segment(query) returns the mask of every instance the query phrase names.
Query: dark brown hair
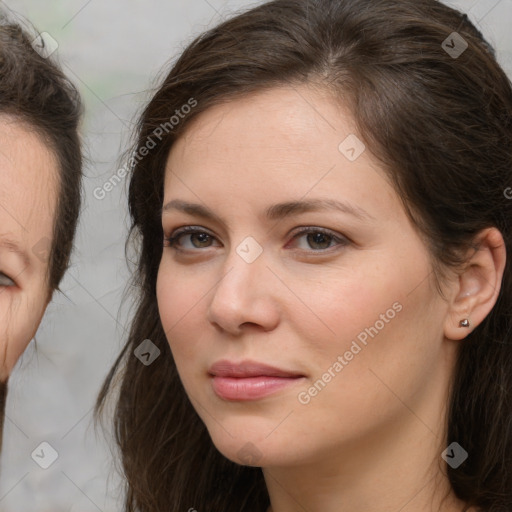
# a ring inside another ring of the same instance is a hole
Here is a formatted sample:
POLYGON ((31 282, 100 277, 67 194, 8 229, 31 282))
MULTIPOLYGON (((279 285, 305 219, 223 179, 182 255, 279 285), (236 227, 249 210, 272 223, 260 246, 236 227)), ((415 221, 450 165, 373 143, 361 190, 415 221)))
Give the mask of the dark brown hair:
MULTIPOLYGON (((37 35, 29 26, 25 27, 12 20, 8 12, 0 9, 0 115, 6 115, 22 123, 39 134, 53 152, 58 163, 58 196, 53 231, 53 239, 51 244, 45 239, 40 240, 40 247, 29 247, 40 256, 49 249, 46 279, 48 290, 47 300, 51 300, 54 291, 59 289, 59 285, 69 264, 81 204, 82 190, 82 163, 81 144, 78 129, 82 113, 82 105, 78 92, 71 82, 65 77, 57 63, 50 58, 45 58, 34 50, 31 43, 37 35)), ((0 384, 0 435, 3 430, 5 406, 8 385, 6 380, 0 384)), ((3 440, 0 436, 0 447, 3 440)))
MULTIPOLYGON (((181 54, 140 117, 135 148, 138 152, 175 111, 194 97, 198 104, 144 157, 134 163, 129 188, 129 206, 132 222, 129 240, 138 254, 138 264, 130 287, 138 291, 136 310, 126 344, 106 379, 98 399, 97 414, 112 389, 118 391, 114 420, 116 437, 127 482, 126 511, 156 512, 194 509, 220 512, 265 511, 270 503, 261 468, 237 465, 218 452, 183 389, 157 310, 156 281, 162 250, 161 213, 165 164, 173 144, 195 118, 210 107, 250 93, 282 85, 315 84, 333 93, 353 114, 361 138, 380 161, 412 221, 428 245, 439 291, 444 269, 461 269, 478 232, 493 225, 502 233, 508 254, 512 254, 512 202, 503 192, 512 185, 512 84, 497 62, 492 48, 462 13, 434 0, 273 0, 234 17, 194 39, 181 54), (132 353, 144 339, 150 339, 162 354, 147 368, 132 353), (469 47, 455 58, 442 43, 456 31, 469 47)), ((455 440, 471 454, 458 469, 447 468, 449 480, 458 498, 489 512, 512 510, 512 258, 508 258, 497 303, 484 321, 461 342, 449 407, 446 445, 455 440)))

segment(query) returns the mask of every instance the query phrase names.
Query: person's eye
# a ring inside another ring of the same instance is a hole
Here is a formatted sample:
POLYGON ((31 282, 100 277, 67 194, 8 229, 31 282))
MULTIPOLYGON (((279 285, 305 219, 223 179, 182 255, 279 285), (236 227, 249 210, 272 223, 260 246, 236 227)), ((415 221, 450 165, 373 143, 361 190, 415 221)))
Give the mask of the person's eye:
POLYGON ((322 252, 337 246, 345 246, 350 243, 347 238, 340 236, 333 232, 324 228, 312 227, 302 229, 293 236, 293 241, 303 239, 307 247, 303 246, 298 248, 311 253, 316 252, 322 252))
POLYGON ((16 283, 5 274, 0 272, 0 287, 3 287, 16 286, 16 283))
POLYGON ((214 236, 196 227, 190 226, 185 226, 185 227, 178 229, 169 236, 164 239, 164 245, 171 247, 177 250, 192 250, 210 247, 210 242, 216 238, 214 236), (189 240, 189 245, 184 247, 183 243, 180 243, 182 239, 189 240))
MULTIPOLYGON (((164 240, 164 245, 171 247, 177 250, 191 250, 212 247, 212 241, 217 240, 214 236, 205 231, 192 226, 186 226, 177 230, 164 240), (188 241, 189 245, 183 244, 182 239, 188 241)), ((345 237, 338 236, 335 232, 322 228, 309 227, 302 229, 293 236, 293 241, 303 238, 309 247, 299 247, 299 249, 311 252, 321 252, 336 246, 344 246, 350 243, 345 237)))

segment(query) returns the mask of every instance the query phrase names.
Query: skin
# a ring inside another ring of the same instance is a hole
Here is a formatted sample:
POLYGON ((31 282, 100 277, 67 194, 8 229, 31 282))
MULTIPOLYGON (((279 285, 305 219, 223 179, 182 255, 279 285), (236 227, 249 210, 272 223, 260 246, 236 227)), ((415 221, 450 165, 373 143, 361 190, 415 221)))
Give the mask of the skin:
POLYGON ((170 151, 165 175, 164 204, 175 198, 205 205, 224 220, 217 222, 171 209, 161 215, 166 238, 183 226, 194 226, 212 236, 183 235, 174 247, 165 243, 157 280, 157 298, 161 318, 184 388, 220 453, 240 464, 239 451, 244 448, 254 454, 252 465, 262 467, 274 512, 328 512, 463 511, 464 505, 451 492, 440 453, 446 448, 444 426, 449 387, 457 349, 469 332, 484 319, 496 302, 505 263, 505 249, 500 232, 492 228, 481 233, 481 250, 471 256, 471 268, 460 276, 452 275, 445 284, 446 301, 434 289, 428 251, 368 147, 354 162, 346 158, 337 147, 350 134, 357 133, 350 113, 325 92, 305 85, 296 88, 280 87, 212 107, 196 118, 170 151), (207 369, 218 359, 252 359, 303 374, 305 378, 265 398, 243 402, 220 399, 213 391, 207 369), (264 210, 273 203, 313 198, 342 200, 363 209, 374 218, 363 221, 346 213, 331 211, 306 212, 273 222, 266 220, 264 210), (310 388, 348 350, 358 334, 377 322, 396 301, 403 307, 307 404, 299 403, 298 394, 310 388), (264 250, 256 260, 248 264, 235 250, 248 235, 254 238, 264 250), (299 227, 325 228, 350 241, 341 245, 335 238, 303 235, 293 238, 299 227), (458 327, 462 318, 470 318, 471 329, 458 327))
POLYGON ((50 299, 46 273, 48 266, 48 252, 50 245, 57 198, 57 161, 40 136, 19 120, 1 115, 0 122, 0 323, 3 332, 0 341, 0 381, 6 382, 15 364, 36 332, 50 299), (13 240, 29 261, 24 262, 23 257, 4 244, 8 239, 13 240))

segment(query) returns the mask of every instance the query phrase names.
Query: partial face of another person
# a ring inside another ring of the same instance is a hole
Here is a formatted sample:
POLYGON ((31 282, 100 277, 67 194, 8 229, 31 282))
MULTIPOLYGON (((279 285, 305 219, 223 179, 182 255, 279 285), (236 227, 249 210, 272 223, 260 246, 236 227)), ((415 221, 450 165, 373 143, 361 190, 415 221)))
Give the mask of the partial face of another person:
POLYGON ((380 446, 412 421, 425 438, 435 439, 428 427, 441 428, 440 415, 447 399, 445 392, 458 343, 445 338, 445 324, 449 307, 432 285, 430 255, 376 159, 352 136, 357 132, 351 115, 329 95, 306 86, 275 88, 213 107, 198 116, 172 148, 166 167, 162 224, 166 239, 157 279, 157 299, 162 322, 183 386, 220 452, 238 463, 243 456, 261 466, 304 464, 327 459, 336 453, 347 457, 380 446), (242 371, 254 378, 238 379, 229 363, 250 362, 242 371), (282 370, 281 375, 257 368, 256 362, 282 370), (312 202, 308 208, 287 203, 312 202), (184 202, 197 206, 182 209, 184 202))
POLYGON ((0 326, 0 380, 5 381, 22 353, 36 332, 48 303, 49 292, 46 277, 57 197, 58 165, 54 155, 40 135, 16 118, 0 116, 0 326))

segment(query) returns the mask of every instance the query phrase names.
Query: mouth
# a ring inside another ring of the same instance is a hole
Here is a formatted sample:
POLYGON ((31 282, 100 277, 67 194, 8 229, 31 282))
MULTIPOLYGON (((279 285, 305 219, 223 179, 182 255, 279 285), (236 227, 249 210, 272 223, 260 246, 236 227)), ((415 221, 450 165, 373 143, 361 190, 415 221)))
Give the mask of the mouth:
POLYGON ((298 372, 283 369, 253 361, 245 361, 238 363, 222 360, 211 366, 208 373, 210 377, 214 392, 222 399, 232 401, 244 401, 260 399, 275 393, 280 390, 303 381, 305 375, 298 372))

